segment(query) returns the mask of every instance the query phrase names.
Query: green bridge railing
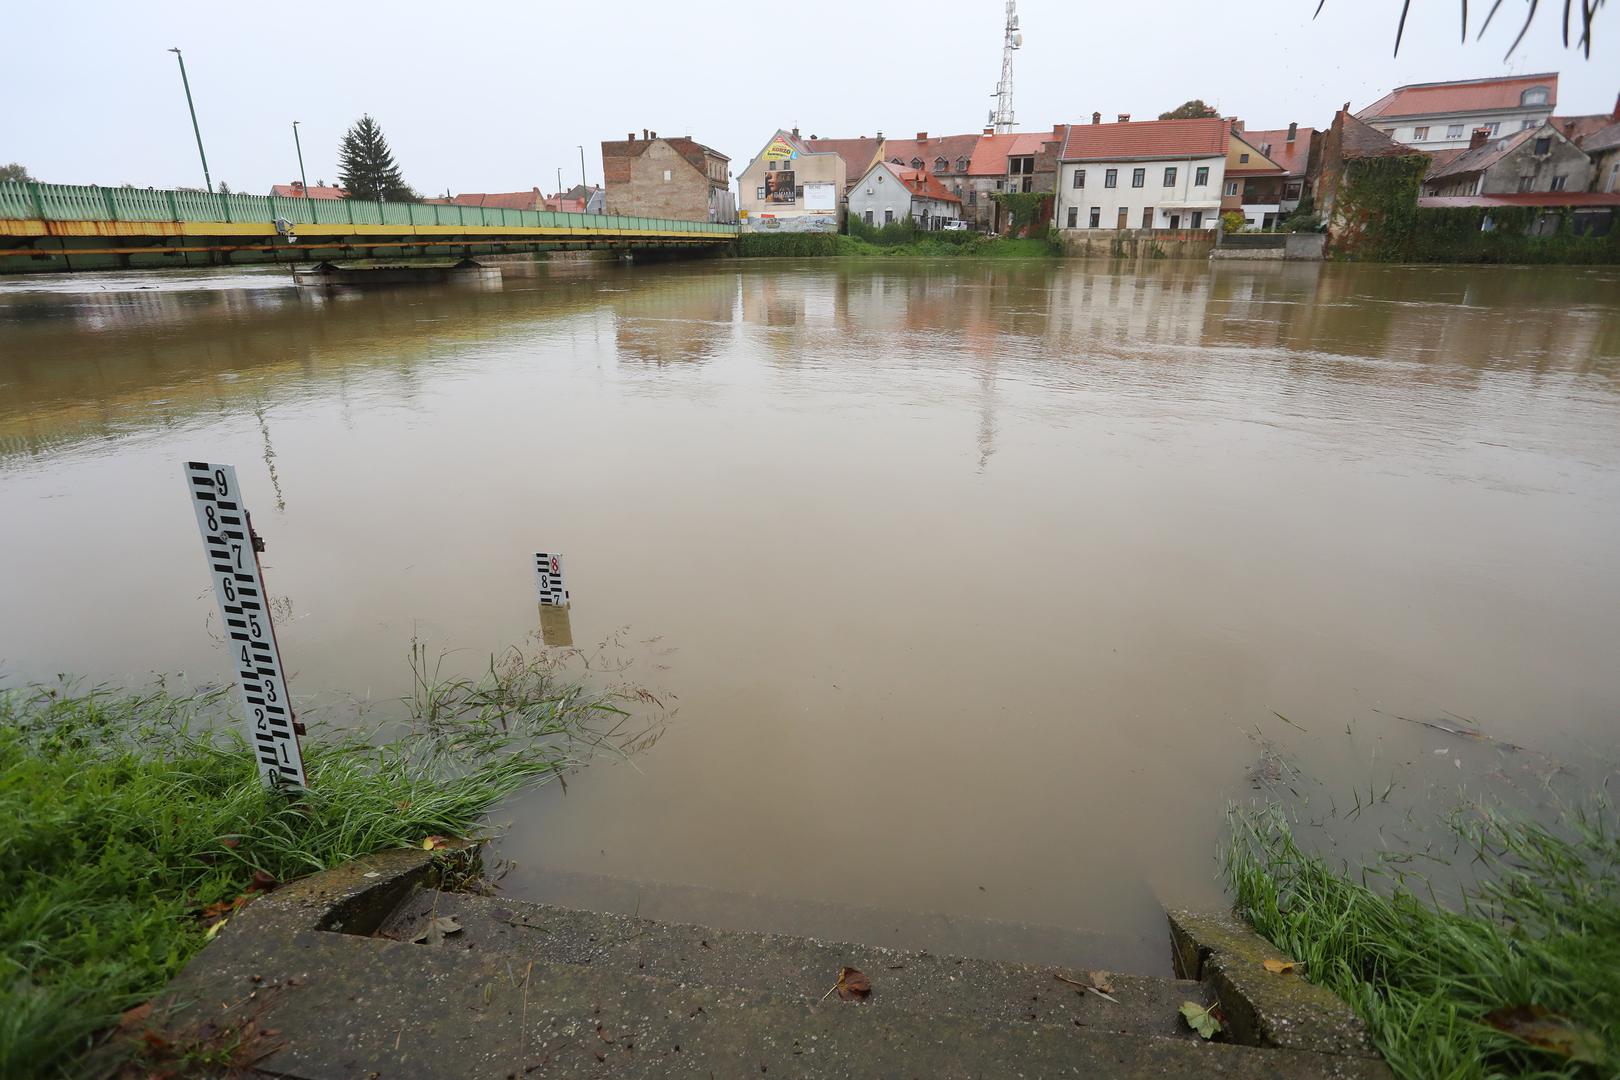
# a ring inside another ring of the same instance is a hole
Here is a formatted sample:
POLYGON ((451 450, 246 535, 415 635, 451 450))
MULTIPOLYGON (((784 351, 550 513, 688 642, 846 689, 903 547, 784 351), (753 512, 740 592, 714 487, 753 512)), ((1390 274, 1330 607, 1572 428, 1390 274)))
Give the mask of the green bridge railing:
POLYGON ((672 219, 350 199, 321 199, 210 193, 201 191, 141 189, 4 181, 0 183, 0 220, 15 219, 181 222, 272 223, 278 217, 294 224, 440 225, 538 227, 601 230, 617 229, 735 235, 737 225, 672 219))

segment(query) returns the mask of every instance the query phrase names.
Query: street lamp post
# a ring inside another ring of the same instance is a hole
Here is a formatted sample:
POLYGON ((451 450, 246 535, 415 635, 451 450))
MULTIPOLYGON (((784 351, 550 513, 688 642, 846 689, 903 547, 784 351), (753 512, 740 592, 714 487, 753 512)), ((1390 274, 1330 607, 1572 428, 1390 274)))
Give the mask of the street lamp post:
POLYGON ((177 56, 194 131, 205 178, 205 187, 211 194, 213 189, 196 115, 182 54, 178 47, 168 49, 177 56))
POLYGON ((579 147, 580 155, 582 179, 582 188, 586 186, 585 157, 583 147, 581 144, 579 147))
POLYGON ((300 180, 304 196, 306 200, 306 208, 310 213, 310 219, 313 223, 315 219, 308 186, 307 179, 301 152, 301 143, 298 130, 300 121, 293 121, 292 125, 300 170, 300 180))

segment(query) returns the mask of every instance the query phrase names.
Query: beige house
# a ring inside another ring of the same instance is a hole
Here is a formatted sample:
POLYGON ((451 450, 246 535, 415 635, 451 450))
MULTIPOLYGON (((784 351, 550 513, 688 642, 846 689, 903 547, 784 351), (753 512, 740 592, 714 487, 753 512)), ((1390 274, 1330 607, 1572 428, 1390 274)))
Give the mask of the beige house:
POLYGON ((688 137, 660 138, 656 132, 644 131, 639 141, 632 131, 624 141, 605 141, 601 144, 607 213, 713 222, 735 222, 735 204, 729 185, 729 157, 688 137))
POLYGON ((842 203, 850 179, 845 158, 834 145, 835 140, 804 140, 794 131, 779 129, 739 175, 739 217, 744 231, 836 232, 839 228, 842 203))

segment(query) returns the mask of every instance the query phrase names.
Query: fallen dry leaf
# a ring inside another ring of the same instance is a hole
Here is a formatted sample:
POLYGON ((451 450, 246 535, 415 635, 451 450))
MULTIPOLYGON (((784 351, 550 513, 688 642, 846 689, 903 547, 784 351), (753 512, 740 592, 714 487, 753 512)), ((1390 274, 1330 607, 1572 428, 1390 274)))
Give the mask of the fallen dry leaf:
POLYGON ((271 874, 261 870, 256 870, 253 874, 252 879, 245 893, 264 892, 274 891, 280 884, 271 874))
POLYGON ((1569 1020, 1542 1006, 1533 1004, 1501 1007, 1484 1015, 1483 1020, 1494 1028, 1536 1046, 1576 1061, 1598 1063, 1605 1046, 1602 1039, 1593 1033, 1577 1027, 1569 1020))
POLYGON ((425 850, 433 850, 445 847, 450 843, 449 839, 443 836, 434 835, 426 837, 422 842, 421 847, 425 850))
POLYGON ((848 1000, 853 999, 864 999, 871 994, 871 983, 867 976, 858 970, 844 965, 840 971, 835 989, 841 998, 848 1000))
POLYGON ((1298 965, 1296 961, 1267 958, 1263 962, 1264 969, 1273 974, 1281 974, 1292 973, 1298 965))
POLYGON ((1111 973, 1101 970, 1097 970, 1089 973, 1091 987, 1104 994, 1112 993, 1114 988, 1111 979, 1111 973))
POLYGON ((439 916, 429 920, 423 929, 409 940, 414 943, 424 943, 430 945, 437 945, 447 936, 461 932, 463 928, 453 916, 439 916))

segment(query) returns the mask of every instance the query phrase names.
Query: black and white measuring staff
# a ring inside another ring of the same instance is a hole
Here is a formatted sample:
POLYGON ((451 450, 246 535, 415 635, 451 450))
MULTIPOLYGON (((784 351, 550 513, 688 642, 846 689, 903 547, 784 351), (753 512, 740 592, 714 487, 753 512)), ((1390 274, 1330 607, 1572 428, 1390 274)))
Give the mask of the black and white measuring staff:
POLYGON ((184 470, 241 693, 251 743, 262 777, 273 787, 288 785, 303 788, 306 782, 293 711, 257 557, 257 549, 233 466, 188 461, 184 470))
POLYGON ((534 557, 535 563, 536 586, 540 604, 547 606, 566 606, 571 598, 565 586, 560 554, 555 553, 537 552, 534 557))

